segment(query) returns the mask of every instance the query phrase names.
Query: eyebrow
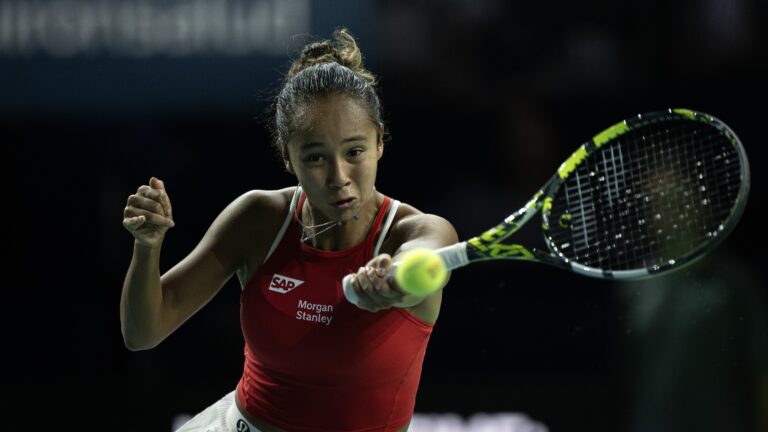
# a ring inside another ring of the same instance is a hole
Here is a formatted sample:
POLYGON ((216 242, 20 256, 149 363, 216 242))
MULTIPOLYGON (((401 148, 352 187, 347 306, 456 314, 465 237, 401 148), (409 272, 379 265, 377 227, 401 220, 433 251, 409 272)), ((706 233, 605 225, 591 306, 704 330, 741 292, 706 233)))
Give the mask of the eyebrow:
MULTIPOLYGON (((359 141, 364 141, 368 138, 363 135, 354 135, 343 140, 342 143, 354 142, 359 141)), ((323 146, 323 143, 319 142, 307 142, 300 145, 300 150, 304 150, 316 147, 323 146)))

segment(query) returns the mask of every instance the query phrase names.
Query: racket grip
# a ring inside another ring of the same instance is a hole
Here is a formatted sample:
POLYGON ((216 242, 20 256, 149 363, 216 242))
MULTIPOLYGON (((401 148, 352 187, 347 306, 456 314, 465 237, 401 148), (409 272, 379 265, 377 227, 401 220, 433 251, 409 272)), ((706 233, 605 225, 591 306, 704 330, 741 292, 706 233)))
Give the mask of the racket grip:
POLYGON ((445 264, 446 269, 450 271, 465 266, 469 264, 469 259, 467 253, 467 242, 460 242, 452 245, 443 247, 435 251, 440 255, 440 256, 445 264))

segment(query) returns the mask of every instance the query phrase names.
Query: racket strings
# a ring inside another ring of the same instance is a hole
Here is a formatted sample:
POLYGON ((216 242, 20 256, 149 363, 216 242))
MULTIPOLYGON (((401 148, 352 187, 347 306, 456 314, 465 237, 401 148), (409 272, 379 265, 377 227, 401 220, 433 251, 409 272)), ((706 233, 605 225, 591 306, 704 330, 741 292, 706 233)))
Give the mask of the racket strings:
POLYGON ((549 234, 550 243, 564 256, 587 266, 612 270, 620 270, 652 267, 666 264, 705 243, 716 234, 729 215, 740 188, 740 166, 736 149, 719 130, 705 123, 678 121, 646 126, 626 133, 583 161, 566 181, 553 201, 549 234))
MULTIPOLYGON (((690 241, 695 238, 696 234, 691 228, 696 226, 697 218, 693 218, 685 213, 686 208, 698 208, 691 203, 691 190, 690 175, 676 177, 668 173, 679 173, 690 172, 690 166, 685 166, 692 160, 688 155, 690 146, 686 145, 673 146, 656 149, 658 145, 654 143, 650 151, 654 164, 648 167, 655 170, 656 177, 648 176, 653 181, 648 185, 639 185, 650 189, 649 196, 656 198, 650 209, 653 211, 652 228, 656 237, 664 237, 651 240, 647 245, 646 255, 669 257, 676 257, 696 246, 690 241), (659 245, 667 245, 667 250, 659 251, 659 245), (674 221, 675 215, 680 220, 674 221), (681 205, 685 206, 681 212, 681 205)), ((638 256, 642 258, 643 254, 634 253, 637 249, 625 248, 620 254, 629 252, 629 257, 637 260, 638 256)), ((639 217, 638 222, 646 222, 650 215, 647 208, 645 212, 637 212, 635 217, 639 217)), ((665 130, 666 137, 658 137, 667 140, 677 141, 679 137, 669 134, 670 130, 665 130)), ((655 264, 645 261, 640 263, 646 266, 655 264)), ((625 241, 624 246, 629 246, 625 241)), ((705 211, 708 207, 702 207, 705 211)))
POLYGON ((709 145, 713 134, 701 141, 706 144, 697 149, 690 146, 695 143, 692 135, 681 134, 676 137, 667 130, 667 140, 676 141, 687 138, 691 142, 669 147, 664 147, 653 153, 656 178, 648 177, 656 181, 650 183, 650 197, 656 198, 655 203, 639 217, 652 217, 652 234, 656 236, 649 244, 649 253, 658 255, 659 245, 666 245, 668 250, 663 251, 662 257, 675 257, 697 246, 691 241, 697 241, 697 227, 710 226, 713 214, 706 198, 701 198, 701 192, 706 190, 706 186, 701 186, 696 190, 696 185, 691 182, 692 177, 698 177, 698 180, 713 178, 707 171, 707 166, 698 162, 700 168, 690 165, 697 155, 705 159, 711 159, 713 146, 709 145), (700 169, 704 172, 691 174, 692 170, 700 169), (677 176, 666 173, 683 173, 677 176), (702 205, 696 205, 699 199, 702 205), (694 154, 689 155, 692 149, 694 154), (692 208, 694 215, 690 214, 692 208), (674 220, 677 215, 678 221, 674 220))

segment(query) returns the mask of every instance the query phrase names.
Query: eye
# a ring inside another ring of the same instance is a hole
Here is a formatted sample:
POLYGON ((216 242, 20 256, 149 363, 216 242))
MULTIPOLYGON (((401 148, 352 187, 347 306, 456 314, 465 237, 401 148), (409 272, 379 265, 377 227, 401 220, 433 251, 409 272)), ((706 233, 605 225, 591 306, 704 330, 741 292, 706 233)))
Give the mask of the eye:
POLYGON ((348 155, 354 158, 356 158, 360 156, 364 153, 364 149, 360 148, 353 148, 355 149, 351 149, 348 153, 348 155))
POLYGON ((312 163, 321 162, 324 160, 324 156, 321 154, 310 154, 306 156, 305 155, 304 161, 312 163))

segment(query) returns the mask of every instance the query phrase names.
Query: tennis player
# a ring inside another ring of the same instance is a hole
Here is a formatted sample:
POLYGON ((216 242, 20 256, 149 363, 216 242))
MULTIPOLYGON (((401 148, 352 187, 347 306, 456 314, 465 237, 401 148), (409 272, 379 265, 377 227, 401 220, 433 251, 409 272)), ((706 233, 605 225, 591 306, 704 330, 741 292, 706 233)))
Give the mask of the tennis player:
POLYGON ((279 190, 253 190, 242 195, 220 213, 193 252, 161 276, 159 266, 160 250, 167 230, 174 226, 171 202, 163 181, 153 177, 128 198, 122 225, 134 236, 134 251, 121 294, 121 325, 126 346, 134 351, 154 348, 208 302, 234 274, 241 284, 241 325, 245 341, 243 374, 235 389, 182 426, 178 431, 406 431, 412 416, 426 347, 441 305, 442 290, 423 298, 404 294, 386 274, 401 252, 418 247, 437 248, 459 241, 453 226, 443 218, 423 213, 376 190, 377 165, 384 152, 384 129, 373 75, 362 67, 361 51, 347 29, 337 29, 332 39, 308 44, 292 64, 274 104, 273 142, 288 172, 296 177, 300 185, 279 190), (352 287, 361 299, 358 307, 344 300, 341 285, 342 277, 354 272, 352 287))

